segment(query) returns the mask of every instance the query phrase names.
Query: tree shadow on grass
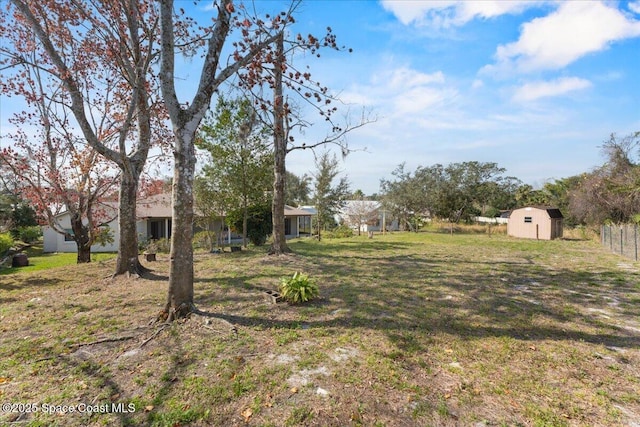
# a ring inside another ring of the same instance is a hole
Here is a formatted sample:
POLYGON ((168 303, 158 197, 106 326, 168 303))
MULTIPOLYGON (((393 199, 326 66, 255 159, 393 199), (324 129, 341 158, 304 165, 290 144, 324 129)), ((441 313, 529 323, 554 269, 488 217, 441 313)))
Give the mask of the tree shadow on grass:
MULTIPOLYGON (((597 315, 602 308, 630 317, 640 315, 638 275, 623 276, 617 271, 594 272, 561 268, 549 268, 530 259, 502 261, 468 259, 463 257, 431 258, 414 254, 380 257, 367 256, 364 264, 354 264, 337 254, 309 258, 305 260, 328 279, 321 291, 326 300, 341 301, 317 308, 317 313, 306 314, 304 324, 310 328, 360 328, 384 331, 396 345, 422 346, 426 350, 428 334, 455 334, 464 339, 491 337, 508 337, 526 341, 548 340, 585 342, 613 347, 640 348, 640 336, 630 329, 597 315), (345 314, 336 316, 327 315, 338 308, 346 308, 345 314), (424 344, 409 338, 407 334, 418 334, 423 338, 424 344), (350 271, 348 284, 342 273, 346 268, 350 271), (413 342, 403 344, 408 339, 413 342)), ((269 310, 269 316, 216 313, 209 314, 237 325, 249 327, 298 328, 300 321, 279 317, 277 311, 269 310)), ((227 300, 251 300, 244 294, 258 292, 259 288, 245 285, 256 277, 248 273, 227 283, 235 292, 204 295, 196 301, 202 306, 227 300)))
POLYGON ((10 291, 32 287, 36 287, 55 286, 63 282, 62 280, 57 278, 46 278, 38 276, 25 278, 23 277, 13 277, 12 283, 7 281, 9 280, 5 277, 2 281, 5 283, 0 283, 0 290, 10 291))
MULTIPOLYGON (((99 384, 100 394, 90 402, 81 400, 79 402, 98 407, 105 405, 110 408, 109 413, 116 418, 117 425, 123 426, 144 425, 182 425, 187 424, 202 415, 193 410, 181 408, 175 408, 165 405, 174 394, 175 384, 183 380, 185 374, 196 359, 185 350, 180 334, 173 333, 169 330, 164 333, 166 338, 153 338, 161 340, 163 348, 168 350, 169 362, 162 372, 155 373, 159 383, 158 387, 154 388, 153 399, 148 402, 138 400, 137 404, 151 404, 146 407, 137 407, 133 411, 129 405, 136 396, 126 396, 125 390, 128 386, 124 384, 119 384, 117 378, 111 370, 111 362, 103 363, 99 361, 99 357, 91 353, 92 346, 84 346, 78 349, 73 353, 61 355, 58 360, 64 372, 79 372, 88 384, 99 384)), ((90 417, 93 422, 98 422, 97 418, 105 416, 104 412, 97 412, 90 417)), ((119 363, 123 366, 132 362, 123 357, 119 363)), ((132 350, 144 351, 139 344, 135 344, 132 350)), ((106 344, 101 343, 96 346, 115 345, 112 343, 106 344)), ((135 366, 129 366, 133 373, 135 366)), ((115 360, 120 360, 121 355, 115 360)), ((111 419, 109 425, 113 425, 111 419)))

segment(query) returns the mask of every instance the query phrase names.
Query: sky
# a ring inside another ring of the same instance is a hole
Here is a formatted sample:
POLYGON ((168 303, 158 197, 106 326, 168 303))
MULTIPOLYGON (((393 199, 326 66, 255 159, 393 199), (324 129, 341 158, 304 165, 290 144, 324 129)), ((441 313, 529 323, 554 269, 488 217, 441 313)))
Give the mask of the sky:
MULTIPOLYGON (((349 146, 354 150, 341 164, 342 172, 349 177, 352 189, 361 189, 368 195, 379 191, 380 179, 392 179, 391 172, 403 161, 411 172, 417 167, 468 161, 494 162, 506 169, 505 175, 513 176, 537 188, 547 182, 589 171, 605 162, 600 148, 613 132, 621 136, 640 130, 640 2, 560 1, 421 1, 417 0, 347 1, 312 0, 303 3, 297 18, 296 31, 317 33, 329 25, 341 43, 353 49, 353 53, 337 52, 310 63, 313 76, 331 88, 349 108, 356 120, 363 105, 377 117, 376 121, 352 132, 348 137, 349 146)), ((287 159, 287 168, 297 174, 314 172, 312 153, 292 153, 287 159)))
MULTIPOLYGON (((366 194, 380 192, 380 179, 392 179, 391 173, 401 162, 409 172, 420 166, 469 161, 493 162, 506 169, 505 173, 537 188, 546 182, 587 172, 605 162, 600 146, 613 133, 622 136, 640 130, 640 0, 627 2, 577 0, 573 1, 323 0, 304 0, 298 9, 292 32, 321 35, 329 25, 340 43, 353 51, 324 51, 321 58, 296 58, 309 64, 312 75, 341 100, 341 113, 351 113, 351 123, 357 122, 364 108, 376 120, 348 134, 348 145, 353 151, 343 160, 339 154, 341 173, 348 176, 352 190, 361 189, 366 194)), ((299 175, 315 172, 314 155, 308 151, 294 151, 287 156, 287 169, 299 175)), ((310 113, 306 120, 317 123, 296 140, 311 144, 324 136, 323 120, 310 113)), ((178 72, 184 84, 197 83, 198 63, 184 62, 178 72)), ((13 101, 0 97, 0 134, 9 130, 8 116, 14 108, 13 101)), ((290 3, 285 0, 256 0, 257 7, 279 12, 290 3)), ((201 1, 194 9, 201 20, 213 15, 209 1, 201 1)), ((192 1, 176 0, 176 6, 194 7, 192 1)))

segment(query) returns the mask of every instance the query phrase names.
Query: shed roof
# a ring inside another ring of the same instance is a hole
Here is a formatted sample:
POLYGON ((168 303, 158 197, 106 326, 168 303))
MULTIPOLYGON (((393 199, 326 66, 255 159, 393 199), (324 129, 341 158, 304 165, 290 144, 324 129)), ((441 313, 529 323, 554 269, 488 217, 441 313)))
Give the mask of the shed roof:
POLYGON ((559 219, 563 218, 563 216, 559 208, 546 206, 535 206, 531 205, 533 206, 526 206, 513 210, 518 210, 530 208, 542 210, 546 211, 546 212, 549 216, 549 218, 554 219, 559 219))

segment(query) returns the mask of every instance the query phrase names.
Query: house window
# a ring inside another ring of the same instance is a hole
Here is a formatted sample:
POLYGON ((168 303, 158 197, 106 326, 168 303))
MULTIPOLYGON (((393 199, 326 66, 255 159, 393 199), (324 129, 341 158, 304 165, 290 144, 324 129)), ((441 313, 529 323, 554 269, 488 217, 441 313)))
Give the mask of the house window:
POLYGON ((532 217, 528 216, 525 216, 524 218, 524 222, 527 223, 532 223, 532 217))
POLYGON ((73 236, 74 234, 72 229, 65 229, 65 232, 68 233, 64 235, 64 241, 67 242, 72 242, 74 241, 73 236))

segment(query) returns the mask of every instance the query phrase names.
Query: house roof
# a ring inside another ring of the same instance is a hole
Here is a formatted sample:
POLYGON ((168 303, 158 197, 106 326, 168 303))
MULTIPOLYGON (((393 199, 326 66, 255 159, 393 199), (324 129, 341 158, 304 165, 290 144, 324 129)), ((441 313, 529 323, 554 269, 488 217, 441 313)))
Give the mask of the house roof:
MULTIPOLYGON (((172 197, 171 193, 162 193, 137 200, 136 215, 138 219, 147 218, 172 218, 172 197)), ((285 205, 285 217, 306 216, 310 216, 314 213, 306 210, 285 205)), ((114 216, 117 216, 117 212, 118 202, 106 202, 101 204, 104 209, 112 211, 114 216)), ((194 207, 196 216, 200 214, 196 206, 194 207)), ((58 216, 66 214, 66 211, 59 214, 58 216)))
POLYGON ((285 205, 284 215, 285 217, 300 216, 310 216, 313 214, 309 211, 304 209, 292 207, 287 205, 285 205))
POLYGON ((382 204, 378 201, 366 200, 344 200, 342 206, 340 210, 343 213, 363 212, 364 211, 369 212, 373 212, 381 208, 382 204))
POLYGON ((137 201, 136 214, 138 218, 161 217, 172 217, 172 198, 170 193, 162 193, 152 196, 150 196, 144 199, 137 201))
POLYGON ((300 209, 308 213, 306 214, 308 215, 316 215, 317 213, 317 209, 312 205, 303 205, 305 206, 301 206, 297 209, 300 209))

